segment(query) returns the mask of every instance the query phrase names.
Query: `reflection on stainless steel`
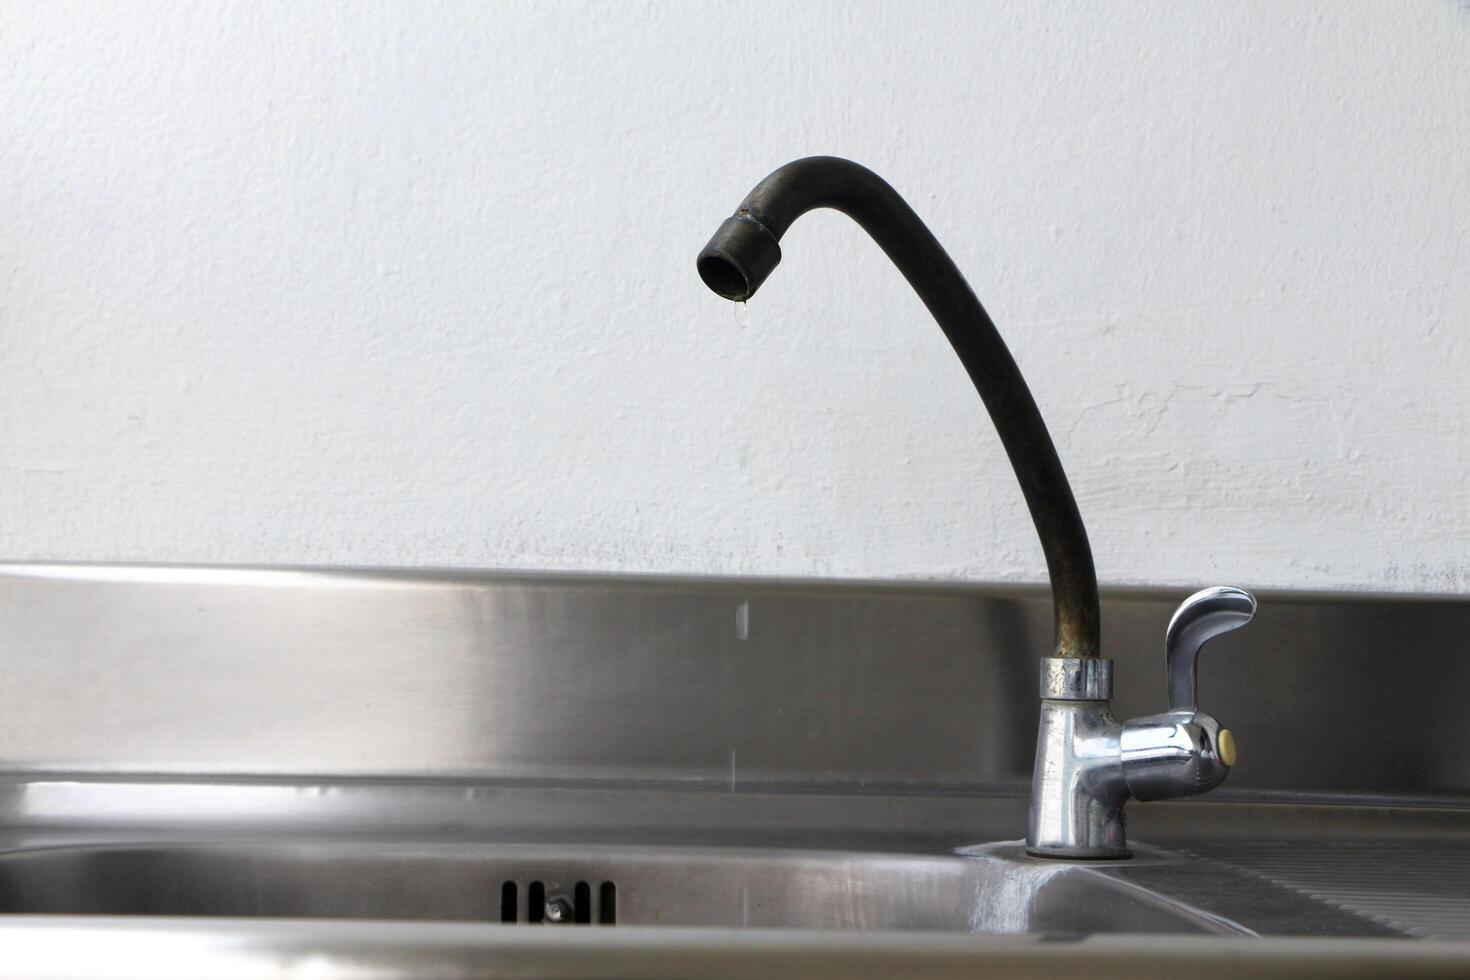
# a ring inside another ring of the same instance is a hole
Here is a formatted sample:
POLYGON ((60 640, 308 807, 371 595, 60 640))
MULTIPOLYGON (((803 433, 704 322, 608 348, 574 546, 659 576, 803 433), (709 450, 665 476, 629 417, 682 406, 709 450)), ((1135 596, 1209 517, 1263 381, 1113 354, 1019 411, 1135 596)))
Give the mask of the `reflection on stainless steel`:
MULTIPOLYGON (((588 902, 611 882, 618 927, 659 924, 816 929, 1006 932, 1204 932, 1372 936, 1402 934, 1410 923, 1388 928, 1232 865, 1142 844, 1131 862, 1068 864, 1025 856, 1019 844, 974 844, 1015 821, 1021 802, 975 798, 849 796, 830 793, 730 794, 714 790, 483 789, 435 784, 244 784, 76 781, 7 784, 0 793, 0 912, 42 914, 335 917, 504 922, 507 881, 514 883, 512 921, 528 922, 534 896, 588 902)), ((1413 811, 1336 812, 1325 822, 1318 808, 1259 805, 1162 808, 1146 835, 1230 847, 1246 827, 1265 840, 1311 839, 1385 840, 1409 827, 1415 837, 1398 845, 1403 854, 1466 846, 1470 833, 1461 822, 1437 822, 1413 811)), ((1384 890, 1370 880, 1359 893, 1384 890)))
POLYGON ((1359 977, 1464 977, 1467 963, 1464 944, 1370 939, 1261 939, 1244 943, 1228 937, 1105 935, 1091 937, 985 936, 957 934, 734 931, 707 928, 579 930, 503 927, 464 923, 209 919, 122 920, 103 917, 20 917, 0 924, 0 976, 215 980, 284 976, 515 980, 550 976, 570 980, 638 977, 644 980, 751 977, 815 980, 968 980, 980 976, 1044 978, 1082 976, 1168 980, 1184 975, 1194 980, 1260 980, 1359 977))
MULTIPOLYGON (((154 568, 0 565, 0 705, 0 767, 15 772, 403 775, 474 779, 671 781, 744 789, 778 785, 1025 791, 1037 744, 1036 666, 1015 651, 1046 648, 1051 628, 1047 592, 1039 588, 507 575, 473 573, 154 568)), ((1211 706, 1239 735, 1245 756, 1221 794, 1259 791, 1437 796, 1470 794, 1470 742, 1459 736, 1459 692, 1470 687, 1470 660, 1455 653, 1470 625, 1470 600, 1266 594, 1248 637, 1221 636, 1201 666, 1211 706), (1398 662, 1411 649, 1434 685, 1405 684, 1398 662), (1360 723, 1370 706, 1377 725, 1360 723)), ((1102 606, 1117 673, 1114 708, 1123 718, 1158 710, 1156 642, 1174 610, 1170 593, 1114 590, 1102 606)))
POLYGON ((1249 623, 1257 606, 1251 594, 1226 586, 1196 592, 1181 604, 1166 630, 1165 659, 1170 711, 1136 718, 1119 726, 1108 705, 1112 695, 1111 661, 1064 658, 1044 658, 1041 673, 1041 713, 1026 850, 1037 856, 1077 859, 1109 859, 1129 856, 1122 806, 1131 797, 1143 801, 1169 799, 1205 793, 1222 784, 1235 760, 1233 737, 1211 716, 1197 710, 1196 665, 1201 647, 1209 640, 1249 623))
MULTIPOLYGON (((1127 972, 1147 957, 1197 955, 1168 943, 1184 934, 1384 937, 1443 933, 1445 917, 1424 914, 1436 897, 1470 893, 1470 865, 1444 863, 1429 887, 1418 891, 1418 875, 1444 853, 1467 853, 1470 825, 1453 809, 1212 802, 1135 808, 1134 837, 1166 845, 1136 844, 1132 861, 1072 864, 1027 857, 1018 843, 974 845, 1017 825, 1026 804, 1018 797, 656 788, 533 786, 421 781, 11 780, 0 782, 0 911, 0 935, 0 976, 241 976, 279 972, 308 958, 320 976, 606 975, 622 949, 626 976, 717 974, 718 950, 739 942, 742 970, 779 950, 821 951, 820 965, 799 957, 784 965, 790 975, 858 976, 869 966, 833 955, 843 948, 891 958, 875 975, 922 975, 925 958, 949 950, 942 976, 973 975, 989 963, 998 971, 1099 968, 1095 936, 1129 931, 1127 972), (616 926, 504 925, 506 881, 515 881, 513 920, 527 923, 533 881, 549 901, 616 888, 616 926), (681 965, 647 958, 672 935, 698 936, 681 965), (1392 849, 1355 879, 1354 847, 1392 849), (1040 935, 1067 942, 1006 947, 1005 934, 1040 935), (1039 958, 1054 947, 1077 952, 1069 967, 1039 958), (742 940, 720 938, 720 929, 741 929, 742 940), (1388 861, 1411 873, 1386 875, 1388 861)), ((1352 946, 1400 975, 1470 965, 1470 948, 1398 943, 1397 947, 1352 946)), ((1285 970, 1275 948, 1319 956, 1336 949, 1252 942, 1200 967, 1243 977, 1243 963, 1263 956, 1260 975, 1307 975, 1304 960, 1285 970)))
MULTIPOLYGON (((961 856, 891 855, 796 850, 754 851, 713 847, 551 846, 314 841, 309 843, 158 845, 51 848, 0 855, 0 913, 405 919, 499 922, 502 918, 502 885, 514 881, 525 903, 527 884, 540 883, 546 895, 572 895, 579 883, 616 883, 618 925, 662 925, 805 929, 922 930, 973 932, 1104 932, 1241 934, 1249 931, 1156 892, 1082 870, 989 853, 961 856)), ((539 914, 530 921, 564 921, 573 911, 563 897, 562 915, 539 914)))

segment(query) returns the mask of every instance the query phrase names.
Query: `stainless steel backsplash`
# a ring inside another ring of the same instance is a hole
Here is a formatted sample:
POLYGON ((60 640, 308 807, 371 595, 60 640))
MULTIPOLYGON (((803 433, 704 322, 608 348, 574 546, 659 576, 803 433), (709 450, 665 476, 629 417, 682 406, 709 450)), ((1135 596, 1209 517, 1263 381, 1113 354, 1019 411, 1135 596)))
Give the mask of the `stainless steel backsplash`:
MULTIPOLYGON (((434 572, 11 564, 0 567, 0 770, 12 773, 395 776, 465 779, 693 783, 742 789, 823 786, 940 792, 1027 791, 1036 731, 1038 658, 1050 652, 1050 605, 1044 588, 434 572)), ((1470 599, 1263 593, 1256 622, 1209 645, 1201 662, 1201 704, 1237 733, 1241 759, 1224 791, 1445 797, 1470 793, 1470 746, 1460 714, 1470 683, 1470 599)), ((1117 659, 1116 713, 1126 717, 1164 708, 1163 630, 1174 606, 1189 590, 1109 591, 1103 599, 1104 653, 1117 659)))

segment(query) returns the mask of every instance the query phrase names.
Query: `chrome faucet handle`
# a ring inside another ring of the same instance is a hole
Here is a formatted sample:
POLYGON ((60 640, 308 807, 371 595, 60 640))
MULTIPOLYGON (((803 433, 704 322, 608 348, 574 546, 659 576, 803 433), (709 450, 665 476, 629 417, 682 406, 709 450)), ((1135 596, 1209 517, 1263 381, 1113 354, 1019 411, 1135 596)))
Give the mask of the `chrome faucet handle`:
POLYGON ((1203 645, 1213 638, 1246 625, 1254 616, 1258 604, 1250 593, 1234 587, 1213 587, 1196 592, 1181 603, 1168 624, 1165 641, 1165 654, 1170 712, 1194 712, 1198 709, 1197 686, 1197 660, 1203 645))
POLYGON ((1202 647, 1213 638, 1248 624, 1254 615, 1258 604, 1250 593, 1236 588, 1216 587, 1199 591, 1181 603, 1166 629, 1165 652, 1170 710, 1161 714, 1133 719, 1123 724, 1119 744, 1124 779, 1132 797, 1144 801, 1205 793, 1221 784, 1237 760, 1233 734, 1210 715, 1197 709, 1197 660, 1202 647))

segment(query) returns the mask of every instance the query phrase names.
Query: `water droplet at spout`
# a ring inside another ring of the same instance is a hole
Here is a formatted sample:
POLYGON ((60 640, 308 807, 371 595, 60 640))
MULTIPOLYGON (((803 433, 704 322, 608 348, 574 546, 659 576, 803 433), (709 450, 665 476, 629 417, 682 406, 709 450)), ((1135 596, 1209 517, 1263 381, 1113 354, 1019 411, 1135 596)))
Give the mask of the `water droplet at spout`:
POLYGON ((748 327, 750 322, 748 307, 746 301, 738 301, 733 304, 734 308, 734 316, 737 326, 742 329, 748 327))

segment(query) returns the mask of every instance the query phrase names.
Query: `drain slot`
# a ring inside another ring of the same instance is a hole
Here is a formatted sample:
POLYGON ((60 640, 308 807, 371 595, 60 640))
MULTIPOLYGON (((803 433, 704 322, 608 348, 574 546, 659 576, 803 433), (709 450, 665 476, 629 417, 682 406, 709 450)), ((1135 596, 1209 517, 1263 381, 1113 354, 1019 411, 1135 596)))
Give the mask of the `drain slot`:
POLYGON ((529 884, 528 893, 527 919, 528 923, 542 923, 545 919, 545 891, 544 884, 539 881, 534 881, 529 884))
POLYGON ((503 883, 501 890, 501 913, 500 918, 502 923, 515 923, 518 918, 518 886, 515 881, 509 880, 503 883))
POLYGON ((610 881, 606 881, 601 884, 599 891, 599 923, 603 925, 614 925, 617 920, 617 897, 615 884, 610 881))

